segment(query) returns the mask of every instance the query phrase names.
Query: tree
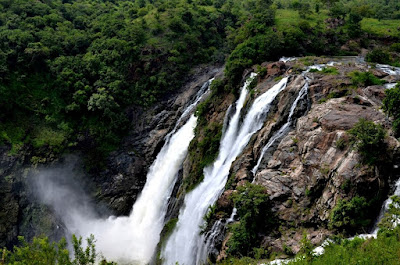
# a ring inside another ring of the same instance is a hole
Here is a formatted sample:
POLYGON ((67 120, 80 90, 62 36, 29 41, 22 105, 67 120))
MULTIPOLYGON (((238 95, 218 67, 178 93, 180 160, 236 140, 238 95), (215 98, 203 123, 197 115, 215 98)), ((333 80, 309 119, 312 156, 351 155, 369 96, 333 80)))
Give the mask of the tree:
POLYGON ((361 27, 361 23, 362 17, 359 13, 352 10, 349 15, 349 17, 347 23, 346 23, 348 31, 348 34, 350 38, 356 38, 360 36, 362 32, 361 27))
POLYGON ((385 112, 390 116, 394 117, 393 126, 394 131, 398 137, 400 134, 400 85, 397 85, 397 86, 391 89, 389 89, 385 90, 385 97, 383 101, 383 105, 382 107, 385 112))
MULTIPOLYGON (((95 240, 92 234, 87 240, 87 244, 86 248, 83 248, 82 243, 82 237, 77 238, 74 234, 72 239, 74 254, 74 258, 72 261, 71 259, 65 238, 62 239, 58 242, 50 242, 47 237, 35 237, 31 243, 26 242, 23 237, 19 237, 20 246, 14 246, 14 250, 10 251, 6 250, 4 251, 2 260, 4 264, 17 265, 25 264, 34 265, 93 265, 99 257, 96 252, 95 245, 95 240)), ((112 262, 108 262, 103 258, 100 263, 102 265, 116 265, 112 262)))
POLYGON ((239 223, 233 224, 230 229, 232 233, 232 235, 227 244, 229 253, 235 256, 248 256, 258 241, 258 231, 265 231, 270 226, 274 224, 274 217, 271 211, 270 206, 269 199, 265 189, 263 186, 247 183, 245 185, 237 188, 238 192, 231 195, 240 219, 239 223))

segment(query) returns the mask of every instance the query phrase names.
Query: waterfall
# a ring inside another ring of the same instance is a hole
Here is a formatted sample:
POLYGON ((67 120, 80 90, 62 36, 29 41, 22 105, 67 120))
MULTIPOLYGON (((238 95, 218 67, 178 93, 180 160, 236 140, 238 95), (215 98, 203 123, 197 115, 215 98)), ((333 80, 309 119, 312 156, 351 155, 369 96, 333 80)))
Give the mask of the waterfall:
POLYGON ((241 125, 239 124, 242 110, 248 93, 247 89, 251 81, 255 74, 252 74, 242 87, 240 96, 235 105, 235 114, 231 117, 221 140, 218 157, 214 163, 204 169, 204 179, 195 190, 186 195, 184 205, 181 209, 178 222, 175 229, 169 238, 161 254, 165 264, 175 264, 176 262, 187 265, 196 264, 201 264, 205 261, 204 244, 204 236, 200 234, 200 227, 203 223, 203 216, 206 214, 208 207, 215 203, 223 190, 228 176, 231 165, 236 158, 242 151, 248 143, 252 135, 259 130, 262 126, 272 103, 275 98, 286 86, 288 78, 284 78, 277 84, 256 99, 245 116, 241 125))
POLYGON ((266 152, 275 142, 286 134, 292 125, 293 123, 293 118, 294 112, 297 107, 299 101, 305 97, 307 96, 309 84, 309 80, 306 76, 305 79, 305 83, 299 92, 295 100, 292 105, 289 113, 287 122, 279 129, 279 131, 274 134, 263 148, 261 152, 260 156, 255 167, 251 170, 254 175, 255 175, 259 167, 266 152))
POLYGON ((52 192, 59 190, 65 197, 74 198, 74 190, 70 189, 66 191, 65 187, 60 187, 53 181, 47 179, 39 182, 41 193, 49 194, 41 197, 45 203, 52 206, 59 214, 69 232, 84 237, 94 234, 96 241, 96 250, 110 260, 116 261, 120 264, 149 264, 154 256, 156 247, 160 239, 160 234, 164 225, 164 220, 167 209, 168 199, 171 195, 179 171, 187 154, 190 141, 194 138, 194 132, 197 122, 197 118, 192 113, 195 107, 206 93, 212 80, 208 80, 195 97, 193 102, 185 110, 177 122, 174 129, 165 138, 165 143, 148 171, 146 183, 134 205, 131 214, 126 217, 119 217, 99 218, 92 209, 83 207, 84 202, 68 204, 64 207, 60 206, 60 199, 54 200, 54 195, 48 195, 52 192), (179 129, 179 124, 185 122, 179 129))

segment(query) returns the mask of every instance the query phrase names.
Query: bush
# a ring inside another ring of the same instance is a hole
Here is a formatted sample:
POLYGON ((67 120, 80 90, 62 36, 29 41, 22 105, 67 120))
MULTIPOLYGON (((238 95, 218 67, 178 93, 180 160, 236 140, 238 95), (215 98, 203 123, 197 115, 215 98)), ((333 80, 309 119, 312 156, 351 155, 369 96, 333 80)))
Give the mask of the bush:
POLYGON ((333 67, 327 67, 323 68, 321 72, 325 74, 338 75, 339 73, 337 68, 333 67))
POLYGON ((385 97, 383 101, 383 109, 388 115, 393 117, 394 118, 393 127, 394 131, 398 137, 400 134, 400 86, 398 85, 394 88, 385 90, 385 97))
POLYGON ((355 197, 348 201, 340 200, 336 206, 332 211, 330 217, 330 228, 335 228, 348 231, 356 231, 363 227, 367 226, 371 223, 371 219, 367 219, 367 213, 369 205, 364 197, 355 197))
POLYGON ((272 213, 271 213, 269 200, 264 187, 258 185, 247 183, 246 185, 237 187, 238 192, 233 194, 232 197, 234 203, 241 221, 230 226, 230 230, 232 235, 227 244, 229 254, 239 257, 254 254, 253 249, 259 241, 258 234, 261 231, 266 231, 266 228, 274 224, 274 218, 272 213))
POLYGON ((369 72, 363 72, 355 71, 350 73, 349 74, 349 75, 352 79, 353 85, 360 86, 361 86, 382 85, 383 83, 384 85, 385 81, 379 79, 369 72))
POLYGON ((184 179, 184 186, 186 191, 192 190, 196 185, 202 181, 204 176, 203 173, 203 168, 210 164, 217 158, 219 151, 220 142, 222 135, 222 124, 213 123, 206 125, 206 121, 204 118, 204 122, 199 122, 199 124, 195 130, 195 139, 190 143, 189 148, 189 155, 192 167, 191 166, 191 171, 188 177, 184 179))
POLYGON ((369 62, 384 64, 390 64, 391 62, 390 54, 380 48, 377 48, 367 53, 366 57, 366 61, 369 62))
MULTIPOLYGON (((6 250, 3 257, 5 264, 19 265, 23 264, 36 265, 40 265, 44 264, 49 265, 94 265, 98 257, 95 247, 95 240, 92 234, 87 240, 87 246, 84 250, 82 246, 82 237, 78 238, 73 234, 72 239, 74 255, 74 259, 72 260, 68 249, 66 241, 64 238, 57 242, 50 242, 47 237, 34 238, 32 243, 27 243, 23 237, 19 237, 20 246, 15 246, 13 250, 11 251, 6 250)), ((110 263, 105 260, 101 260, 100 265, 111 265, 116 263, 110 263)))
POLYGON ((352 141, 355 142, 356 147, 362 158, 364 163, 371 165, 376 165, 379 161, 383 161, 386 149, 386 146, 384 141, 386 136, 386 132, 382 126, 371 121, 364 119, 360 119, 358 123, 351 129, 347 132, 353 137, 352 141))
POLYGON ((400 43, 395 43, 390 46, 391 51, 398 52, 400 52, 400 43))

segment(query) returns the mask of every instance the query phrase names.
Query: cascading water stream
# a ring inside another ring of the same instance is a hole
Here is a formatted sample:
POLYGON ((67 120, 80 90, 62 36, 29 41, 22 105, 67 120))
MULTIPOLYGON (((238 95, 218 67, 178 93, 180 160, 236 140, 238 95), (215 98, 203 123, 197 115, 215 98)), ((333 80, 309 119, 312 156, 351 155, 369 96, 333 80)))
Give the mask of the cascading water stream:
POLYGON ((309 80, 306 76, 305 79, 305 83, 299 92, 295 100, 292 105, 289 113, 287 122, 279 129, 279 131, 274 134, 263 148, 261 152, 260 156, 255 167, 251 170, 253 174, 254 175, 255 175, 261 163, 264 156, 264 155, 267 151, 275 142, 286 134, 292 125, 293 123, 293 117, 295 110, 297 107, 299 101, 303 98, 307 96, 309 84, 309 80))
MULTIPOLYGON (((172 132, 165 137, 165 143, 149 170, 145 186, 133 207, 131 214, 127 217, 110 217, 106 219, 97 218, 95 214, 89 213, 87 209, 76 205, 62 211, 66 213, 61 216, 68 231, 80 236, 87 237, 92 234, 96 237, 96 249, 109 260, 116 261, 120 264, 148 264, 154 256, 156 247, 160 239, 160 234, 164 225, 164 220, 167 209, 168 198, 170 197, 177 178, 178 173, 187 154, 189 144, 194 136, 194 129, 197 123, 197 119, 193 114, 187 118, 206 92, 211 82, 210 79, 196 96, 193 103, 188 106, 181 116, 172 132), (178 129, 179 123, 186 119, 186 123, 178 129)), ((56 190, 60 188, 48 181, 42 181, 41 191, 56 190)), ((58 205, 52 204, 50 198, 47 198, 47 203, 52 205, 56 210, 58 205)), ((72 190, 69 195, 73 196, 72 190)), ((46 196, 43 201, 46 203, 46 196)))
POLYGON ((174 231, 169 238, 162 252, 162 257, 165 264, 174 264, 178 262, 185 265, 200 264, 205 261, 206 256, 204 242, 204 238, 200 233, 200 227, 203 222, 203 218, 209 207, 215 202, 222 192, 228 176, 231 165, 236 158, 242 151, 248 143, 252 135, 262 127, 268 112, 271 104, 275 98, 286 86, 288 78, 284 78, 277 84, 256 99, 247 113, 241 125, 239 124, 240 120, 241 112, 248 94, 247 88, 255 74, 251 74, 251 79, 247 80, 241 91, 240 96, 235 105, 235 113, 230 119, 221 141, 219 150, 219 154, 213 165, 209 166, 204 169, 204 179, 195 190, 186 195, 184 205, 179 214, 179 220, 174 231))

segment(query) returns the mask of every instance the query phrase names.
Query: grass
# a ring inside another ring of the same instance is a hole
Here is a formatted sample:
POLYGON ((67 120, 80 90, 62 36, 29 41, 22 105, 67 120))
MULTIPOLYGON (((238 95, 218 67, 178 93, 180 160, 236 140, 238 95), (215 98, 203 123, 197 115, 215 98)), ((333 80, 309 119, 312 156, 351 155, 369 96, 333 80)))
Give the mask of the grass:
POLYGON ((400 25, 400 20, 383 20, 379 21, 378 19, 370 18, 364 18, 361 22, 361 24, 362 30, 379 37, 391 37, 400 38, 400 30, 397 29, 400 25))
MULTIPOLYGON (((298 11, 289 9, 278 9, 276 12, 275 22, 278 29, 278 30, 283 31, 289 27, 293 26, 297 26, 302 19, 300 17, 298 11)), ((311 24, 309 25, 313 27, 320 23, 324 23, 324 21, 328 16, 328 11, 326 10, 321 10, 319 14, 315 13, 314 12, 307 16, 306 20, 311 24)))
MULTIPOLYGON (((400 30, 397 30, 400 24, 400 20, 383 20, 379 21, 378 19, 370 18, 364 18, 361 22, 361 26, 363 31, 375 35, 379 37, 391 37, 400 38, 400 30)), ((302 19, 300 17, 298 11, 290 9, 277 9, 276 14, 275 23, 278 30, 283 31, 289 27, 293 26, 297 26, 302 19)), ((307 16, 306 20, 309 22, 311 27, 313 27, 320 23, 324 23, 325 19, 328 18, 328 10, 320 10, 320 13, 318 14, 314 12, 307 16)))

